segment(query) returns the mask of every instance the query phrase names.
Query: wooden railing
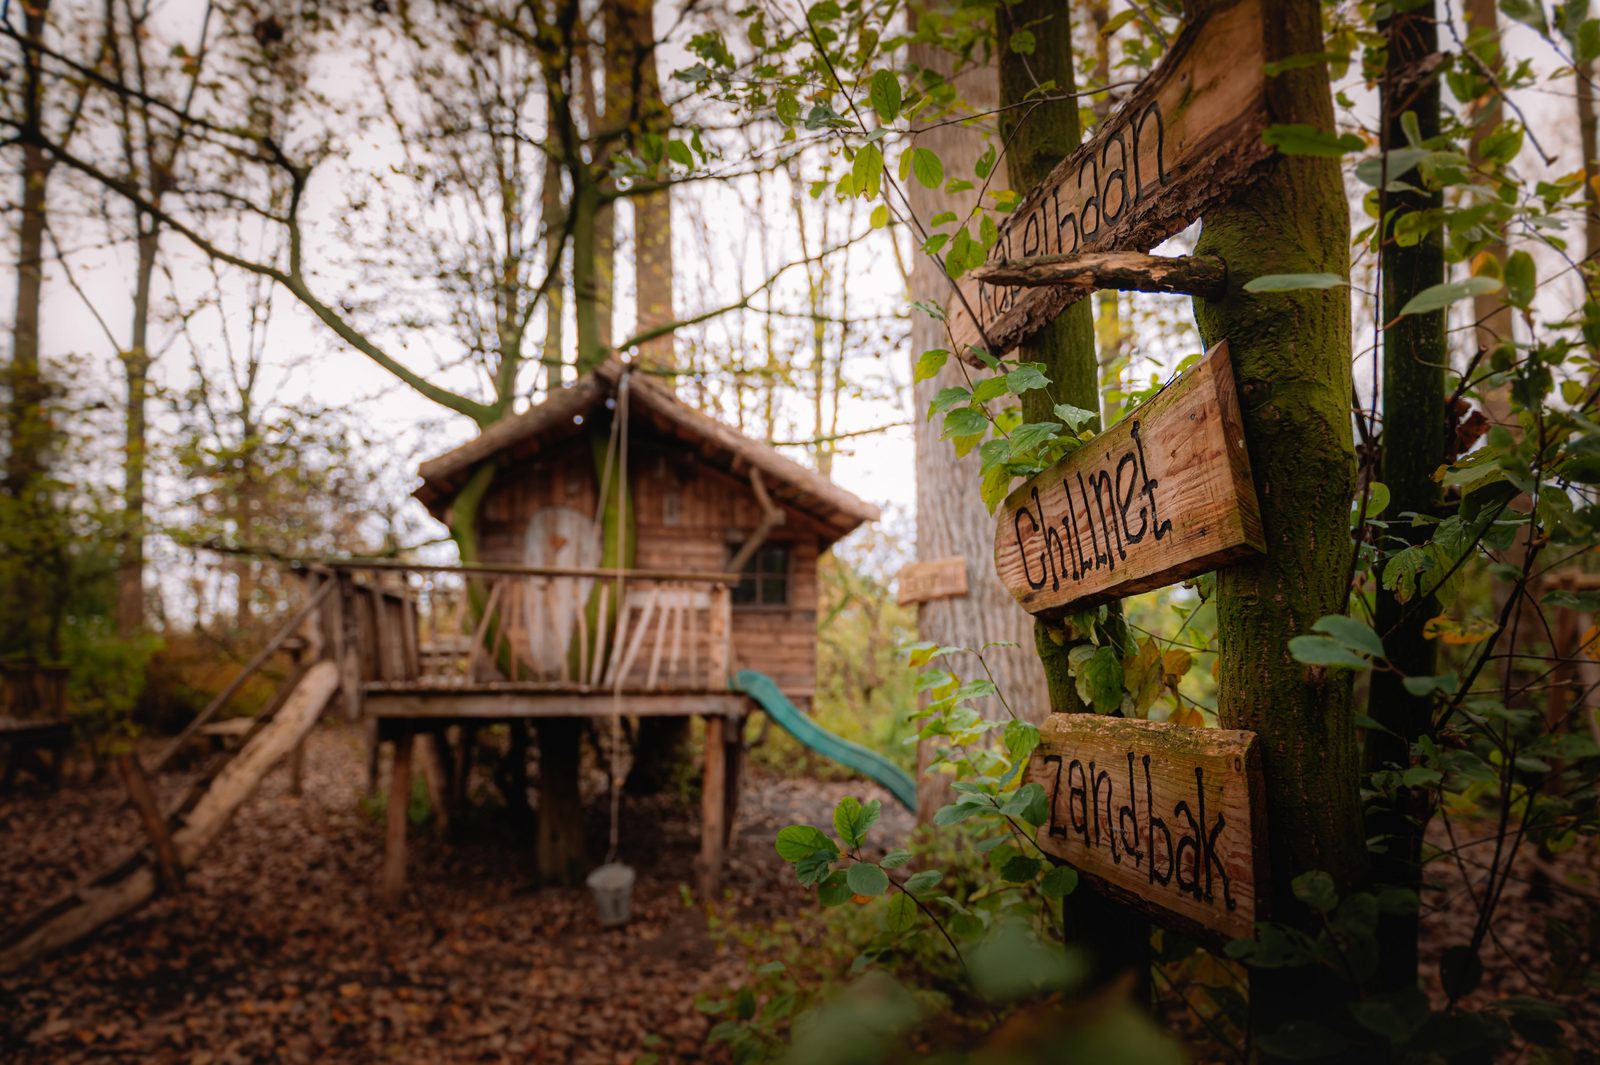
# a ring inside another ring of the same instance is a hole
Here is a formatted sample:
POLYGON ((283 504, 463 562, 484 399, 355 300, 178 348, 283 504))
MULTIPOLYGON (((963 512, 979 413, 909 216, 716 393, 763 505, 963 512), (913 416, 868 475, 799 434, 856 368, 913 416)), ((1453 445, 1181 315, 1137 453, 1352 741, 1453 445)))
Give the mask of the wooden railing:
POLYGON ((627 571, 521 566, 428 566, 393 563, 342 563, 335 566, 344 595, 345 626, 357 648, 361 681, 441 687, 502 684, 546 686, 558 690, 646 692, 725 689, 731 661, 731 575, 637 570, 627 571), (380 573, 383 583, 367 583, 380 573))

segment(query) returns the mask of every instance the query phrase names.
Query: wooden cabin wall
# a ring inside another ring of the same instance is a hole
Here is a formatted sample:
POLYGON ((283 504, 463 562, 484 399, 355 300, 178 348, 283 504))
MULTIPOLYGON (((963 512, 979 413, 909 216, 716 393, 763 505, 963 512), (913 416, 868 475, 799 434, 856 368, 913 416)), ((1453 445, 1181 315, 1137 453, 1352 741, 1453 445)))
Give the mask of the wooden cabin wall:
MULTIPOLYGON (((764 513, 749 483, 708 465, 683 444, 637 433, 629 444, 637 568, 713 573, 724 569, 733 551, 760 523, 764 513)), ((734 606, 733 668, 765 671, 794 699, 810 699, 816 687, 819 527, 803 514, 786 509, 786 521, 774 529, 766 541, 790 547, 789 603, 784 606, 734 606)), ((560 444, 498 473, 481 513, 483 561, 522 563, 527 522, 541 507, 565 506, 592 517, 599 489, 588 443, 580 437, 560 444)))

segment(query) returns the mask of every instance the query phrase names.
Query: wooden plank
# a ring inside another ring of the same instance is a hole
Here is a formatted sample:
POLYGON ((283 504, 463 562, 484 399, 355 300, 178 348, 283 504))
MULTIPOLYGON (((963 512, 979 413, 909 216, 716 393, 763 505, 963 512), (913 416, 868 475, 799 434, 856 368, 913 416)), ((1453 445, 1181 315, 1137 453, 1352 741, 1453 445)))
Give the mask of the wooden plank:
POLYGON ((1026 610, 1037 615, 1055 616, 1189 578, 1265 548, 1239 411, 1237 390, 1225 340, 1163 391, 1100 436, 1012 492, 1001 506, 996 530, 995 561, 997 575, 1026 610))
POLYGON ((589 674, 590 685, 598 685, 602 678, 602 672, 606 663, 607 636, 609 631, 608 602, 611 589, 611 584, 601 584, 596 614, 595 639, 595 647, 592 665, 589 674))
POLYGON ((1050 818, 1036 835, 1040 848, 1074 866, 1093 887, 1144 911, 1165 924, 1214 944, 1252 935, 1255 920, 1263 919, 1269 880, 1261 754, 1254 732, 1198 728, 1085 714, 1052 714, 1041 727, 1041 742, 1031 757, 1025 779, 1042 785, 1050 803, 1050 818))
POLYGON ((170 893, 182 889, 182 870, 166 819, 161 812, 149 781, 136 755, 130 752, 117 754, 115 761, 117 772, 138 814, 151 842, 161 886, 170 893))
MULTIPOLYGON (((1260 137, 1270 121, 1266 100, 1264 0, 1225 0, 1210 7, 1187 26, 1157 68, 1090 140, 1066 158, 1005 219, 990 258, 1002 260, 1114 250, 1146 251, 1180 231, 1212 205, 1236 195, 1272 154, 1260 137)), ((986 344, 992 355, 1002 355, 1091 290, 1082 286, 1039 288, 988 285, 965 276, 947 310, 956 352, 965 358, 970 346, 986 344)))
POLYGON ((897 599, 898 605, 910 605, 940 599, 966 596, 968 589, 967 559, 960 556, 914 562, 902 567, 897 576, 898 587, 897 599))
POLYGON ((394 749, 387 802, 385 845, 379 892, 381 901, 390 906, 398 903, 403 892, 406 866, 406 832, 408 824, 413 736, 411 728, 403 728, 394 738, 394 749))

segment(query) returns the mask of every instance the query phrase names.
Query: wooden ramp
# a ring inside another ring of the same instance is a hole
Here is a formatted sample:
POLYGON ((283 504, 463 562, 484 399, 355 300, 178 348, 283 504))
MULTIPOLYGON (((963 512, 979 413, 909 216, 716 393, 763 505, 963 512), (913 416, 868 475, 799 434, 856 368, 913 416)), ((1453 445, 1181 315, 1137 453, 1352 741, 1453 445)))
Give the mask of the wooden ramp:
MULTIPOLYGON (((198 781, 169 820, 172 847, 180 868, 190 868, 270 771, 287 754, 294 750, 304 739, 340 685, 337 665, 325 660, 307 668, 271 719, 260 719, 238 753, 221 766, 214 776, 198 781)), ((151 846, 134 851, 116 865, 79 885, 0 938, 0 972, 11 971, 80 939, 109 922, 136 909, 154 895, 159 884, 158 861, 151 846)))

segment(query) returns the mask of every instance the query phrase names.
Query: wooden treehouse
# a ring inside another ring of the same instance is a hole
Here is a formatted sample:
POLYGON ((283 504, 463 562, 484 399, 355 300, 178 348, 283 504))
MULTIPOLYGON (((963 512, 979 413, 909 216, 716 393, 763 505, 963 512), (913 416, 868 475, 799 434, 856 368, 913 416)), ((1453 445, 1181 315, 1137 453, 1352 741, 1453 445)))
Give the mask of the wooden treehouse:
MULTIPOLYGON (((714 880, 734 815, 749 698, 729 685, 745 669, 767 674, 795 703, 809 704, 816 684, 817 564, 821 552, 879 511, 826 479, 680 402, 664 384, 612 361, 540 404, 421 466, 417 496, 438 519, 449 520, 452 501, 486 463, 495 471, 478 511, 479 562, 466 567, 350 563, 338 565, 351 648, 346 685, 376 729, 375 740, 395 744, 393 795, 405 796, 415 736, 429 737, 421 760, 448 820, 463 800, 465 756, 474 729, 485 724, 554 717, 702 717, 707 725, 701 860, 705 880, 714 880), (622 478, 621 524, 632 531, 633 559, 624 569, 605 567, 600 501, 615 496, 610 478, 622 478)), ((404 865, 404 805, 392 803, 385 882, 388 893, 398 893, 404 865)))

